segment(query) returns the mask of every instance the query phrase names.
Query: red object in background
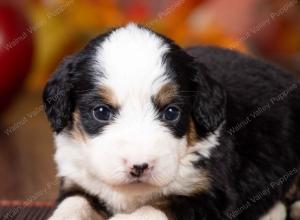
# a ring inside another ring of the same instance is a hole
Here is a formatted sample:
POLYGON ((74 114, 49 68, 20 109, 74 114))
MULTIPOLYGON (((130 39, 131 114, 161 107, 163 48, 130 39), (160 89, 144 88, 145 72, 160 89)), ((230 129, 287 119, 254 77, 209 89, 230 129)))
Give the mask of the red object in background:
POLYGON ((5 5, 0 5, 0 112, 7 108, 9 104, 13 98, 20 89, 26 77, 29 72, 31 66, 33 54, 33 40, 32 33, 29 32, 30 27, 28 22, 25 16, 17 9, 11 6, 5 5))
POLYGON ((150 9, 148 4, 146 3, 148 2, 140 1, 130 1, 130 3, 125 10, 126 15, 128 20, 138 22, 142 22, 146 20, 150 13, 150 9))

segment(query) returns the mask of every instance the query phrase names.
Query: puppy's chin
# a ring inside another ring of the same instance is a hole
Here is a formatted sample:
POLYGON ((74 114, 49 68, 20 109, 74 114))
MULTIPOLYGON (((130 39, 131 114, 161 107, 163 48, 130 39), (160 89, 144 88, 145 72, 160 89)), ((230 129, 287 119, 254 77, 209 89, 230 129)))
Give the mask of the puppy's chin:
POLYGON ((140 182, 136 181, 138 182, 134 182, 126 184, 116 186, 112 187, 115 188, 113 189, 121 193, 135 195, 143 195, 156 192, 159 191, 160 187, 144 182, 140 182))
POLYGON ((121 183, 108 184, 113 190, 123 194, 128 194, 136 196, 141 196, 149 194, 151 194, 159 192, 173 182, 174 180, 169 179, 168 181, 158 181, 154 179, 150 178, 144 178, 146 179, 140 178, 142 179, 124 181, 121 183))

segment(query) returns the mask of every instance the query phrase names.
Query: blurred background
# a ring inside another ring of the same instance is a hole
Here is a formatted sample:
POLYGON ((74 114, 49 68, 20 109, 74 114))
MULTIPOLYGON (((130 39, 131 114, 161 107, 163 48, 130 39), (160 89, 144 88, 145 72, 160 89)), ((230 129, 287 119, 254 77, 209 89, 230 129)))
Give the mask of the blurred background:
POLYGON ((199 44, 211 44, 237 50, 267 59, 282 65, 296 75, 300 75, 300 0, 142 0, 9 0, 5 1, 0 0, 0 199, 5 200, 46 201, 50 202, 55 199, 58 187, 55 177, 55 166, 52 160, 53 151, 53 144, 51 132, 43 110, 41 99, 42 90, 49 76, 63 57, 76 51, 86 44, 90 39, 112 27, 123 25, 130 21, 138 22, 168 36, 184 47, 199 44))

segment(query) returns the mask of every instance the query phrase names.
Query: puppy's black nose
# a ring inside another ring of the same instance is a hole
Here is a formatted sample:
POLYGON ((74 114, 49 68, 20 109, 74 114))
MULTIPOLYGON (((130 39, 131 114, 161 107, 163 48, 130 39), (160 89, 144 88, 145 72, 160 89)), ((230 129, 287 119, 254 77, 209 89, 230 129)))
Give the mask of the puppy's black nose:
POLYGON ((130 172, 130 175, 134 177, 141 177, 143 175, 144 171, 148 169, 149 165, 146 163, 142 163, 144 164, 137 165, 133 165, 133 166, 130 172))

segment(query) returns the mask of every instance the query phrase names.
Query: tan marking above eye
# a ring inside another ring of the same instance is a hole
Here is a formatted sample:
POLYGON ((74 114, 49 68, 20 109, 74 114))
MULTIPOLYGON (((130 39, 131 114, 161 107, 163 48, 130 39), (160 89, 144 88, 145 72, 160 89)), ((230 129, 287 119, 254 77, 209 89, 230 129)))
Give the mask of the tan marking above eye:
POLYGON ((101 86, 99 94, 102 99, 107 103, 104 103, 113 106, 111 107, 118 108, 119 104, 115 95, 113 91, 113 90, 108 87, 104 86, 101 86))
POLYGON ((154 102, 161 107, 163 107, 169 104, 171 104, 170 103, 176 95, 177 93, 177 85, 173 83, 168 83, 161 87, 161 88, 157 94, 156 94, 154 98, 154 102))

